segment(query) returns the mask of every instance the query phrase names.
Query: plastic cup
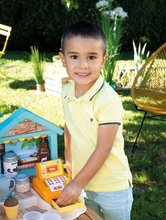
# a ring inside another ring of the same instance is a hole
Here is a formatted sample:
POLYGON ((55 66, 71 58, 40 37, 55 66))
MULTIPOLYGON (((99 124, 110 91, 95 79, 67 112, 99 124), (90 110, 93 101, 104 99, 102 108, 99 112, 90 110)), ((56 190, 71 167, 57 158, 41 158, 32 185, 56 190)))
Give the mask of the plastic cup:
POLYGON ((41 219, 42 215, 40 212, 36 211, 31 211, 26 213, 25 213, 23 217, 23 220, 41 220, 42 218, 41 219))
POLYGON ((45 212, 42 216, 41 220, 62 220, 61 216, 57 213, 54 211, 49 211, 45 212))
POLYGON ((6 215, 8 218, 9 219, 13 219, 18 217, 18 215, 19 203, 18 205, 10 207, 6 206, 4 206, 5 211, 6 215))
POLYGON ((6 193, 6 195, 14 190, 15 186, 15 180, 12 178, 8 177, 3 174, 0 174, 0 197, 4 198, 2 197, 5 195, 6 193))

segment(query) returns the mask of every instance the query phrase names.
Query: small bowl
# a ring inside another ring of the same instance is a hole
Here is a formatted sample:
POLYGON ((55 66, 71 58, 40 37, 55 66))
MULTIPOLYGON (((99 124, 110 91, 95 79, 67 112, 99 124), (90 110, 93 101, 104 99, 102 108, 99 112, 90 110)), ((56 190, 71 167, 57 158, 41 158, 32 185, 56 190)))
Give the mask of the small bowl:
POLYGON ((41 220, 42 218, 42 214, 40 212, 36 211, 31 211, 26 213, 25 213, 23 217, 23 220, 41 220))
POLYGON ((49 211, 45 212, 43 215, 42 213, 42 218, 40 219, 45 220, 53 220, 51 219, 58 220, 62 220, 61 216, 56 212, 54 211, 49 211))

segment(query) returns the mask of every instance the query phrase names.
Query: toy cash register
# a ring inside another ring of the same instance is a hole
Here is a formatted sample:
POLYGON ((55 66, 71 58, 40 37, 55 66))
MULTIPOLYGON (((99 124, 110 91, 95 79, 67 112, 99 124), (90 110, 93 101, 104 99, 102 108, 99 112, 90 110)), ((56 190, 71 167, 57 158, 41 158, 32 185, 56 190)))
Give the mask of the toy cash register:
POLYGON ((63 189, 70 181, 70 177, 64 171, 64 169, 65 165, 63 164, 61 159, 56 159, 54 160, 46 161, 44 162, 36 163, 36 177, 33 178, 32 182, 32 186, 37 193, 46 201, 53 206, 60 212, 63 212, 68 211, 72 209, 82 207, 83 203, 81 200, 78 201, 74 204, 67 206, 60 207, 56 204, 56 200, 60 195, 63 189))

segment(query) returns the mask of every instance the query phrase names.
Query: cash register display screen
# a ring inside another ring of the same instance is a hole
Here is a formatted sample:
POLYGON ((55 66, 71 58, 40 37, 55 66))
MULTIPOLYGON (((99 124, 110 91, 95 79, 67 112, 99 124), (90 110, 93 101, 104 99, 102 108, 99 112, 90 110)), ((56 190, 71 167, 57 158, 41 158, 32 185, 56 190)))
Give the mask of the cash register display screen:
POLYGON ((61 161, 57 159, 57 160, 46 161, 41 163, 40 166, 40 170, 42 175, 42 179, 46 179, 61 175, 63 175, 63 166, 61 161))

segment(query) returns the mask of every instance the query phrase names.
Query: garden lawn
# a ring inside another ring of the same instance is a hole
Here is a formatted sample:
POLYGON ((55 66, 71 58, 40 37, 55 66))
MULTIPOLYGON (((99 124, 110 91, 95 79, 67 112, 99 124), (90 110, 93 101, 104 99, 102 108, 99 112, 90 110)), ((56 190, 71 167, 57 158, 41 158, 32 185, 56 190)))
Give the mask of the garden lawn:
MULTIPOLYGON (((132 220, 166 220, 166 149, 165 145, 166 133, 166 122, 146 120, 137 143, 137 147, 133 154, 131 150, 142 119, 143 113, 136 110, 132 102, 130 95, 120 95, 124 108, 124 127, 125 149, 127 155, 129 159, 131 170, 133 174, 134 198, 132 213, 132 220)), ((62 108, 60 97, 44 93, 37 93, 35 81, 33 78, 32 67, 30 62, 28 53, 10 52, 1 58, 0 63, 0 69, 5 71, 6 78, 0 77, 0 112, 4 114, 4 118, 0 118, 0 123, 14 112, 18 108, 23 107, 37 114, 54 123, 62 128, 64 123, 62 108)), ((63 136, 58 138, 59 146, 59 157, 63 157, 63 146, 64 148, 63 136)), ((52 56, 55 54, 47 54, 47 65, 52 64, 52 56)), ((124 56, 118 63, 123 62, 127 58, 124 56)), ((128 60, 127 62, 132 62, 132 60, 128 60)))

